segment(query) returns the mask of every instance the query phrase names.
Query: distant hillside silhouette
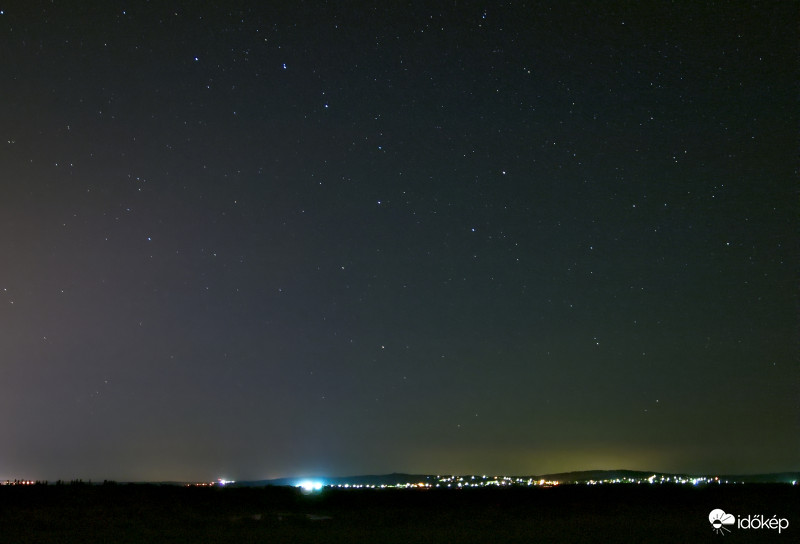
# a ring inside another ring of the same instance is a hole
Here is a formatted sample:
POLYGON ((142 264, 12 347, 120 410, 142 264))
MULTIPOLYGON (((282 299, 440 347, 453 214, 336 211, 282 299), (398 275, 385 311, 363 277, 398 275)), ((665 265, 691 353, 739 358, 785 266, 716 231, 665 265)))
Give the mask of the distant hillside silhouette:
MULTIPOLYGON (((794 481, 800 482, 800 472, 789 472, 758 474, 738 474, 734 475, 670 473, 654 471, 641 471, 622 469, 614 470, 591 470, 532 475, 509 475, 513 479, 557 481, 564 484, 575 483, 585 483, 591 481, 626 480, 645 480, 654 475, 658 478, 665 477, 689 479, 703 477, 716 477, 724 481, 746 483, 790 483, 794 481)), ((236 486, 249 487, 272 486, 295 486, 305 480, 318 481, 328 486, 348 485, 387 486, 413 484, 425 482, 435 484, 439 478, 450 475, 391 473, 379 475, 358 475, 342 477, 300 477, 236 482, 236 486)), ((473 475, 455 475, 470 479, 473 475)), ((484 476, 474 475, 477 479, 484 476)))

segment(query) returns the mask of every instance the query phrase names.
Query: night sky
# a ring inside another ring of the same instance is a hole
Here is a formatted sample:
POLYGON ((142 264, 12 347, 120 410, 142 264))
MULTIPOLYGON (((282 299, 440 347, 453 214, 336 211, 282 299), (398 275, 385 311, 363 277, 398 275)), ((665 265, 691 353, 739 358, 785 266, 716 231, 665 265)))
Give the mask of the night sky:
POLYGON ((798 362, 797 19, 795 2, 508 3, 488 2, 55 2, 0 2, 0 479, 212 480, 398 472, 518 474, 605 468, 724 473, 800 470, 800 372, 798 362))

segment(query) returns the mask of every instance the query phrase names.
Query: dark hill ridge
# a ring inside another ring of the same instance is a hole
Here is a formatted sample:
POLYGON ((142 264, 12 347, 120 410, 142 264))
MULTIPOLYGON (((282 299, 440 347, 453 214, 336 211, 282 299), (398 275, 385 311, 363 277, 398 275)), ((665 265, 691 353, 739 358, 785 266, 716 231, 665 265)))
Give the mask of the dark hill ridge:
MULTIPOLYGON (((557 481, 561 483, 580 483, 616 480, 627 481, 636 480, 640 481, 655 476, 655 481, 668 478, 672 481, 678 478, 689 480, 697 478, 718 478, 723 481, 742 483, 790 483, 800 481, 800 472, 784 472, 780 473, 724 475, 720 474, 686 474, 618 469, 619 470, 596 470, 565 472, 540 475, 511 476, 512 479, 557 481)), ((314 481, 330 486, 346 485, 387 486, 414 484, 423 482, 433 484, 450 475, 392 473, 380 475, 361 475, 341 477, 302 477, 265 480, 236 482, 237 486, 249 487, 254 486, 296 486, 302 481, 314 481)), ((475 479, 494 479, 495 476, 474 475, 475 479)), ((472 479, 473 475, 455 475, 456 478, 472 479)))
POLYGON ((382 485, 393 486, 399 484, 408 484, 426 482, 432 483, 437 480, 437 475, 417 475, 402 473, 390 473, 392 474, 374 475, 362 475, 342 477, 306 477, 284 478, 256 481, 236 482, 236 485, 243 486, 263 486, 268 485, 277 486, 281 486, 285 485, 294 486, 298 485, 300 481, 318 481, 326 485, 373 485, 378 486, 382 485))

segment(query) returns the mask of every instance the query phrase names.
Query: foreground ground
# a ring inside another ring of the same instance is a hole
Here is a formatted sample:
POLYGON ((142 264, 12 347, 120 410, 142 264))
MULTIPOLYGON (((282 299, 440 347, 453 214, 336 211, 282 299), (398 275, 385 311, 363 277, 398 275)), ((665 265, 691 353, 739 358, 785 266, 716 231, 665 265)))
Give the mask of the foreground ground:
POLYGON ((519 488, 464 490, 351 490, 325 489, 321 493, 305 495, 293 488, 191 488, 143 485, 65 486, 0 486, 0 542, 26 543, 31 542, 75 543, 202 542, 310 542, 422 542, 719 542, 708 520, 709 511, 719 508, 739 516, 756 515, 786 517, 791 525, 780 534, 773 530, 742 530, 734 527, 726 541, 747 542, 800 541, 800 486, 752 484, 702 487, 653 485, 570 486, 542 489, 519 488))

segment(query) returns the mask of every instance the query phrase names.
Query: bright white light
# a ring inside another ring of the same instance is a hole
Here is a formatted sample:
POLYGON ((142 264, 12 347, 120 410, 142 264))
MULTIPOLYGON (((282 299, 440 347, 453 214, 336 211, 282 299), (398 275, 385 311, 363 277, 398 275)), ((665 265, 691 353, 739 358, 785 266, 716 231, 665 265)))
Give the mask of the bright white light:
POLYGON ((304 492, 318 491, 322 489, 322 483, 318 481, 305 480, 296 485, 297 487, 301 487, 304 492))

